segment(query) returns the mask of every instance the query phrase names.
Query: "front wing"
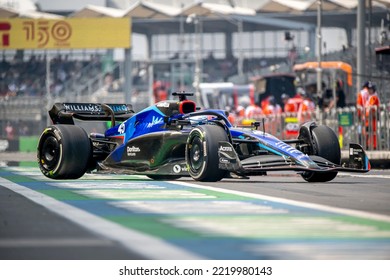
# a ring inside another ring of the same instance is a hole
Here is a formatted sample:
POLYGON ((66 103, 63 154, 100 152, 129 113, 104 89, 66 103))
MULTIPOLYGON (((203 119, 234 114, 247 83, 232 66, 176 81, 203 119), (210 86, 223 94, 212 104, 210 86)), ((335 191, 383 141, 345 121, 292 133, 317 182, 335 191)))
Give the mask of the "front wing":
POLYGON ((293 158, 285 157, 278 155, 263 155, 255 156, 241 160, 237 154, 231 143, 222 141, 219 144, 218 154, 219 158, 219 168, 225 170, 241 175, 252 175, 263 174, 268 171, 295 171, 326 172, 330 172, 339 171, 364 173, 369 171, 371 167, 368 159, 362 147, 358 144, 350 144, 349 153, 349 161, 341 165, 333 163, 319 156, 309 156, 316 166, 315 168, 302 165, 293 158))

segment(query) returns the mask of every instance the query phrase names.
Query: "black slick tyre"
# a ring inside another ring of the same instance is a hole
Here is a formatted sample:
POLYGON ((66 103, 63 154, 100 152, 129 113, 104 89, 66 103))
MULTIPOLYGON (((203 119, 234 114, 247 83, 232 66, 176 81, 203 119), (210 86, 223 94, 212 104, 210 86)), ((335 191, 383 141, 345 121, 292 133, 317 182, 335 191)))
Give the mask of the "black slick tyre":
MULTIPOLYGON (((339 144, 338 139, 334 131, 326 125, 321 125, 316 127, 312 131, 313 145, 312 149, 315 155, 319 156, 328 160, 331 162, 339 165, 341 162, 341 153, 339 144)), ((331 172, 306 172, 302 173, 302 177, 309 182, 325 182, 333 180, 337 175, 338 172, 333 171, 331 172)))
POLYGON ((187 139, 185 154, 187 168, 190 175, 193 179, 198 181, 213 182, 218 181, 227 176, 227 172, 218 168, 219 162, 218 151, 219 141, 229 141, 225 130, 221 127, 217 125, 202 125, 191 130, 187 139))
POLYGON ((91 142, 85 130, 80 127, 72 125, 54 125, 46 128, 41 135, 38 142, 37 153, 37 157, 39 168, 46 177, 53 179, 77 179, 84 175, 87 169, 92 153, 91 142))

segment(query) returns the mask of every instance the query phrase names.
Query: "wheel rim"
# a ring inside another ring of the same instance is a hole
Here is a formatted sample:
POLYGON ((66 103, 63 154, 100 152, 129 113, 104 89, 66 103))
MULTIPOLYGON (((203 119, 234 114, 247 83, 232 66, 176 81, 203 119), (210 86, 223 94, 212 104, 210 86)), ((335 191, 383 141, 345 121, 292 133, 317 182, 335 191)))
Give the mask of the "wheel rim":
POLYGON ((194 137, 190 151, 190 165, 191 169, 197 172, 198 171, 202 168, 203 160, 203 147, 202 142, 199 137, 194 137))
POLYGON ((56 138, 52 136, 48 136, 45 140, 42 146, 40 157, 40 161, 43 167, 48 170, 52 170, 58 164, 59 158, 59 154, 60 146, 56 138))

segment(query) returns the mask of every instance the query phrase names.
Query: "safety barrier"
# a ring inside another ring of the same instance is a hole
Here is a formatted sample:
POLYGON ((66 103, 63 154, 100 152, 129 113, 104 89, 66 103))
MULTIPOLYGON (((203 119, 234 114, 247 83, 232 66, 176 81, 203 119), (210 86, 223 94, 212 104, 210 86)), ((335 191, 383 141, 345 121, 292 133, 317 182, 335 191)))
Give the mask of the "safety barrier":
MULTIPOLYGON (((352 142, 362 144, 367 150, 390 151, 390 117, 389 108, 390 104, 383 104, 379 107, 373 106, 368 108, 354 107, 349 107, 335 110, 323 111, 318 109, 313 112, 306 112, 301 115, 297 113, 284 113, 275 115, 261 116, 261 115, 254 119, 235 118, 234 124, 239 125, 249 125, 254 121, 262 121, 264 118, 264 126, 259 128, 281 139, 292 139, 298 136, 300 125, 307 121, 315 121, 319 124, 325 124, 332 128, 337 134, 342 149, 348 149, 348 144, 352 142)), ((16 97, 9 100, 4 99, 0 100, 0 139, 7 139, 6 127, 9 122, 14 128, 15 137, 26 136, 35 136, 39 135, 48 122, 47 115, 46 100, 36 97, 16 97)), ((138 102, 133 103, 134 107, 137 111, 144 107, 138 104, 142 98, 137 98, 138 102)), ((140 95, 147 97, 146 92, 140 95)), ((58 102, 65 100, 54 100, 58 102)))
POLYGON ((300 115, 297 113, 285 113, 273 115, 261 116, 252 119, 236 118, 234 124, 237 125, 249 125, 255 121, 265 122, 259 126, 260 130, 264 129, 268 133, 272 134, 281 139, 293 139, 297 137, 299 133, 299 128, 304 122, 311 121, 326 125, 333 129, 338 137, 341 149, 348 149, 349 143, 359 143, 367 150, 390 151, 390 115, 389 110, 384 104, 379 107, 371 106, 366 108, 356 107, 352 107, 340 108, 336 110, 322 111, 318 109, 313 112, 305 112, 300 115))

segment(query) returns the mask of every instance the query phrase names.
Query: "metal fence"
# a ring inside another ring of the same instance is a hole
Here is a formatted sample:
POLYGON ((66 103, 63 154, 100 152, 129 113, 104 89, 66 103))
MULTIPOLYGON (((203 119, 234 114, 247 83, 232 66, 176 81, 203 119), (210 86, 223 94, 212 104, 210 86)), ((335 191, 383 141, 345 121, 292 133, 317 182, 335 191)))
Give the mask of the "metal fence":
MULTIPOLYGON (((365 109, 356 107, 349 107, 328 112, 322 111, 318 109, 314 112, 305 113, 301 115, 293 113, 264 116, 261 116, 254 120, 261 121, 264 119, 264 127, 265 131, 272 134, 281 139, 290 139, 298 137, 299 126, 306 121, 315 121, 319 124, 323 124, 329 126, 336 132, 342 149, 348 149, 348 144, 352 142, 362 144, 367 150, 390 151, 390 121, 389 104, 378 107, 374 106, 365 109)), ((5 139, 8 137, 7 132, 7 128, 10 124, 14 129, 13 133, 15 138, 22 136, 38 136, 48 123, 47 102, 46 98, 30 97, 16 97, 8 100, 0 99, 0 138, 5 139)), ((133 100, 133 107, 138 111, 147 106, 148 100, 148 93, 144 92, 133 100)), ((116 93, 109 96, 105 99, 99 99, 100 102, 116 102, 120 103, 124 102, 124 97, 123 93, 116 93)), ((250 124, 253 120, 248 120, 236 118, 234 122, 237 125, 250 124)), ((91 102, 91 99, 79 100, 79 102, 91 102)), ((69 100, 54 100, 52 101, 63 102, 69 100)))
POLYGON ((347 148, 349 143, 352 142, 359 143, 368 150, 377 150, 388 151, 390 147, 390 138, 389 131, 390 127, 389 118, 389 110, 386 105, 381 105, 380 107, 374 106, 370 106, 365 108, 359 107, 351 107, 339 109, 331 114, 324 114, 319 118, 323 120, 323 123, 331 127, 339 135, 340 145, 343 148, 347 148))
POLYGON ((307 112, 300 115, 297 113, 285 113, 273 115, 263 116, 249 120, 244 118, 239 118, 235 119, 235 125, 248 125, 255 121, 264 121, 264 128, 260 127, 259 129, 263 129, 267 132, 281 139, 289 139, 296 138, 299 133, 299 128, 302 123, 309 121, 315 121, 319 124, 327 125, 334 130, 339 140, 341 149, 348 149, 349 143, 360 143, 366 150, 390 151, 390 114, 386 104, 379 107, 373 106, 366 108, 350 107, 334 110, 328 112, 317 110, 313 112, 307 112))

